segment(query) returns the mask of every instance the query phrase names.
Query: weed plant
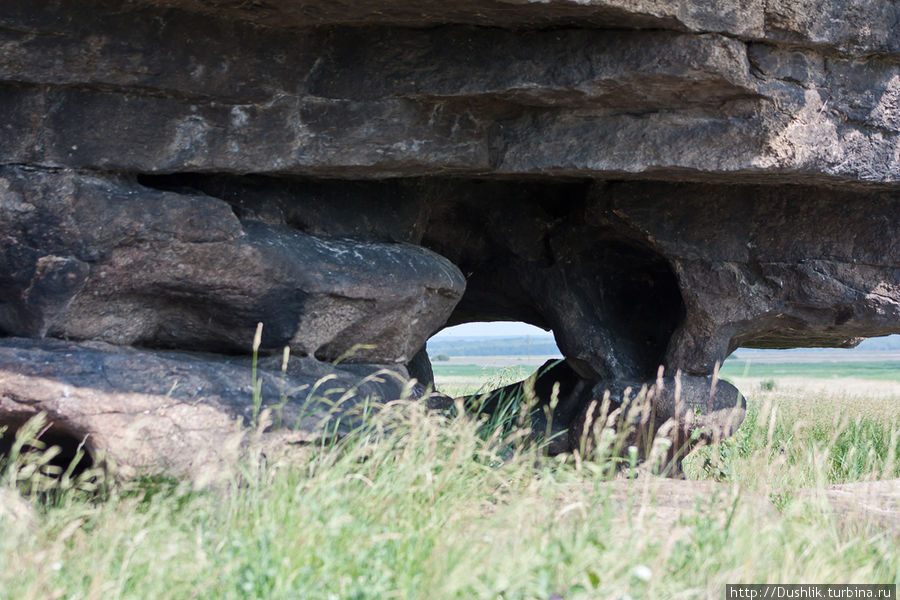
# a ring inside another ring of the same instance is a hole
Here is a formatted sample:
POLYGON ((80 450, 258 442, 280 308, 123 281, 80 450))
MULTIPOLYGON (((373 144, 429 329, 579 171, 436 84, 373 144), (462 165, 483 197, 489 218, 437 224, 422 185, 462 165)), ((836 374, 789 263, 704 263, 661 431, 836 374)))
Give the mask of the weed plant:
POLYGON ((897 531, 859 517, 850 527, 822 502, 803 499, 797 488, 897 476, 897 425, 892 415, 868 421, 810 421, 762 393, 750 400, 750 415, 735 438, 692 456, 695 478, 725 480, 721 485, 700 484, 691 505, 674 518, 658 478, 625 472, 612 482, 603 439, 592 461, 571 454, 547 459, 540 447, 503 431, 504 418, 490 426, 468 416, 460 405, 452 415, 426 411, 418 402, 398 401, 385 406, 365 427, 331 445, 301 448, 277 461, 250 453, 221 487, 201 489, 166 479, 111 485, 102 497, 69 482, 60 483, 49 501, 50 473, 28 464, 47 464, 33 438, 39 426, 18 430, 17 446, 34 450, 9 456, 2 473, 4 492, 24 495, 35 516, 29 520, 0 509, 0 599, 206 599, 465 599, 722 598, 726 582, 900 583, 900 538, 897 531))

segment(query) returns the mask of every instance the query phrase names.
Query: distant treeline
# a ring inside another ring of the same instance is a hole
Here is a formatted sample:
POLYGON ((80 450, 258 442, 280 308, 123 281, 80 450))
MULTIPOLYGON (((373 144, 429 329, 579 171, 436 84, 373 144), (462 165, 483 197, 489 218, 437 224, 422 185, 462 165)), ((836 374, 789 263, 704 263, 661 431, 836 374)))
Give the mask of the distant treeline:
POLYGON ((452 356, 516 356, 561 355, 552 337, 539 337, 526 336, 522 337, 471 337, 449 338, 428 341, 427 352, 433 358, 441 354, 452 356))
MULTIPOLYGON (((427 347, 428 354, 433 358, 440 354, 451 356, 534 356, 549 355, 562 356, 553 338, 548 336, 535 337, 531 336, 521 336, 519 337, 470 337, 448 338, 429 341, 427 347)), ((900 351, 900 334, 885 337, 871 338, 861 343, 858 349, 869 351, 900 351)))

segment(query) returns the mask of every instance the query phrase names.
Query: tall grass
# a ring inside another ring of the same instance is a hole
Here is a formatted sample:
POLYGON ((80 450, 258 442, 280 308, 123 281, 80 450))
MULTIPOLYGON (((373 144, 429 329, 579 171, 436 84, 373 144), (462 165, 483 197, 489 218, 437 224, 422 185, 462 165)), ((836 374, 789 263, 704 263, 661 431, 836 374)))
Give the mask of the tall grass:
MULTIPOLYGON (((897 446, 889 425, 846 425, 839 431, 797 426, 773 401, 770 409, 751 398, 750 426, 732 442, 706 450, 728 474, 721 486, 700 485, 697 496, 677 519, 668 517, 665 490, 653 476, 608 482, 606 464, 564 456, 548 460, 535 445, 511 443, 508 436, 484 435, 484 424, 458 411, 453 417, 426 411, 418 403, 394 402, 372 419, 370 426, 330 446, 306 448, 275 462, 250 454, 223 487, 199 490, 173 480, 113 487, 101 498, 68 487, 51 502, 30 495, 37 516, 28 523, 0 511, 0 598, 31 599, 184 598, 265 599, 500 598, 504 599, 657 598, 722 598, 726 582, 900 582, 900 537, 894 531, 872 527, 845 529, 825 504, 789 499, 776 510, 766 500, 770 492, 849 478, 864 479, 896 472, 897 446)), ((21 466, 15 459, 5 466, 5 486, 10 491, 23 480, 8 474, 21 466)), ((701 455, 697 474, 706 476, 701 455)))
POLYGON ((689 472, 694 478, 739 481, 760 486, 782 481, 790 488, 900 478, 900 396, 875 398, 842 394, 819 394, 812 396, 800 389, 777 390, 773 387, 763 386, 749 394, 747 415, 742 425, 733 437, 715 446, 701 449, 689 458, 689 472))

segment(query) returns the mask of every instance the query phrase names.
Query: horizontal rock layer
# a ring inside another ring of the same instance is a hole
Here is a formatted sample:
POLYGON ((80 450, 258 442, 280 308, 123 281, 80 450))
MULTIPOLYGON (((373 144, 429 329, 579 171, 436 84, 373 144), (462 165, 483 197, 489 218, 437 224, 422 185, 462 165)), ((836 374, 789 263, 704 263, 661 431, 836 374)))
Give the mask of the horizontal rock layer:
MULTIPOLYGON (((900 332, 900 10, 896 4, 829 0, 677 0, 452 0, 243 2, 236 0, 7 0, 0 17, 0 335, 102 341, 112 344, 247 355, 259 321, 263 354, 286 347, 309 360, 409 364, 415 377, 431 380, 424 342, 443 326, 477 320, 522 320, 553 331, 578 386, 655 379, 659 366, 705 378, 733 348, 851 345, 863 337, 900 332)), ((120 360, 79 347, 92 365, 120 360)), ((134 388, 83 402, 112 403, 115 394, 159 394, 134 388)), ((36 343, 28 352, 59 352, 36 343)), ((89 386, 105 395, 102 377, 89 386)))
MULTIPOLYGON (((454 25, 423 30, 397 27, 315 27, 287 30, 244 20, 268 10, 242 11, 239 5, 218 3, 217 17, 208 16, 201 5, 173 3, 173 9, 142 3, 127 8, 67 0, 49 5, 17 4, 0 19, 0 127, 11 142, 0 148, 0 161, 59 167, 139 172, 222 171, 379 178, 455 172, 473 174, 544 174, 601 177, 635 176, 704 179, 728 177, 761 182, 800 176, 807 182, 897 182, 900 169, 900 67, 891 49, 897 38, 878 31, 898 19, 889 8, 841 10, 844 21, 868 19, 866 41, 847 38, 854 29, 827 18, 838 2, 810 14, 771 2, 766 9, 748 2, 718 8, 650 2, 576 3, 497 3, 509 9, 550 12, 562 8, 662 19, 655 30, 622 30, 636 23, 612 20, 613 29, 510 30, 454 25), (691 13, 723 21, 721 28, 692 22, 691 13), (774 32, 792 32, 789 45, 774 32)), ((270 9, 274 20, 318 10, 301 2, 270 9)), ((359 11, 360 20, 379 12, 339 5, 323 12, 359 11)))
POLYGON ((317 237, 290 228, 249 220, 240 222, 227 203, 207 196, 162 192, 119 178, 9 168, 0 170, 0 251, 5 267, 0 276, 0 332, 21 336, 45 336, 100 340, 113 343, 231 353, 249 353, 258 322, 263 322, 262 349, 277 349, 288 344, 296 354, 333 361, 406 363, 446 320, 465 288, 464 276, 449 261, 418 246, 317 237))
MULTIPOLYGON (((132 0, 133 8, 156 7, 177 8, 193 13, 242 21, 274 28, 289 28, 339 24, 357 25, 374 23, 418 27, 455 23, 514 28, 585 27, 668 29, 700 32, 713 31, 743 38, 757 38, 871 51, 896 52, 900 45, 895 34, 900 18, 900 10, 895 4, 828 0, 728 0, 712 3, 701 0, 404 0, 283 0, 279 2, 250 4, 237 0, 132 0)), ((117 13, 121 2, 94 2, 93 11, 117 13)), ((45 19, 54 14, 56 7, 52 4, 40 14, 45 19)), ((15 9, 29 5, 21 0, 12 4, 15 9)))
POLYGON ((448 324, 482 320, 520 320, 554 331, 562 351, 586 375, 619 379, 654 377, 659 364, 707 375, 736 347, 842 346, 861 338, 900 331, 900 194, 887 191, 840 190, 799 185, 772 186, 645 182, 559 182, 550 179, 512 182, 429 178, 381 182, 301 181, 286 183, 280 179, 194 176, 148 179, 144 183, 173 188, 181 186, 226 199, 241 214, 316 233, 328 229, 362 239, 394 240, 423 245, 448 258, 467 276, 467 290, 448 324), (364 210, 367 200, 379 208, 380 218, 364 210))
MULTIPOLYGON (((131 350, 99 343, 77 344, 51 340, 38 341, 4 337, 0 342, 0 424, 17 425, 43 412, 59 438, 62 431, 77 444, 86 438, 85 449, 114 466, 118 475, 164 474, 207 481, 224 473, 221 468, 236 461, 245 439, 241 425, 250 426, 254 420, 254 397, 250 360, 174 352, 154 352, 131 350)), ((357 366, 336 367, 309 359, 292 358, 284 376, 277 365, 264 361, 257 372, 260 389, 260 410, 268 411, 271 433, 290 443, 308 443, 342 435, 359 426, 367 411, 376 410, 379 404, 407 396, 405 369, 394 367, 357 366)))

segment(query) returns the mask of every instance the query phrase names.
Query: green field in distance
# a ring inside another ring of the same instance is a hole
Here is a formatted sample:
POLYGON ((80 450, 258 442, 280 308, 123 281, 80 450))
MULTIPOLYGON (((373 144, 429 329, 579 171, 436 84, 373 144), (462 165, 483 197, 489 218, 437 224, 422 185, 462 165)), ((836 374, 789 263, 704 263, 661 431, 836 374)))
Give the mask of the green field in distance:
MULTIPOLYGON (((853 378, 871 380, 900 381, 900 361, 844 362, 777 363, 767 362, 755 362, 751 360, 727 360, 720 371, 722 377, 750 377, 772 379, 783 377, 797 377, 821 379, 836 378, 853 378)), ((435 362, 433 366, 435 376, 492 377, 503 375, 510 376, 512 370, 518 369, 522 373, 522 377, 526 377, 536 369, 532 366, 501 367, 495 366, 484 366, 476 364, 443 364, 435 362)))
POLYGON ((799 377, 820 379, 837 378, 852 378, 870 380, 900 381, 900 362, 896 361, 798 362, 799 363, 754 362, 750 360, 727 360, 721 370, 722 377, 751 377, 764 378, 799 377))

